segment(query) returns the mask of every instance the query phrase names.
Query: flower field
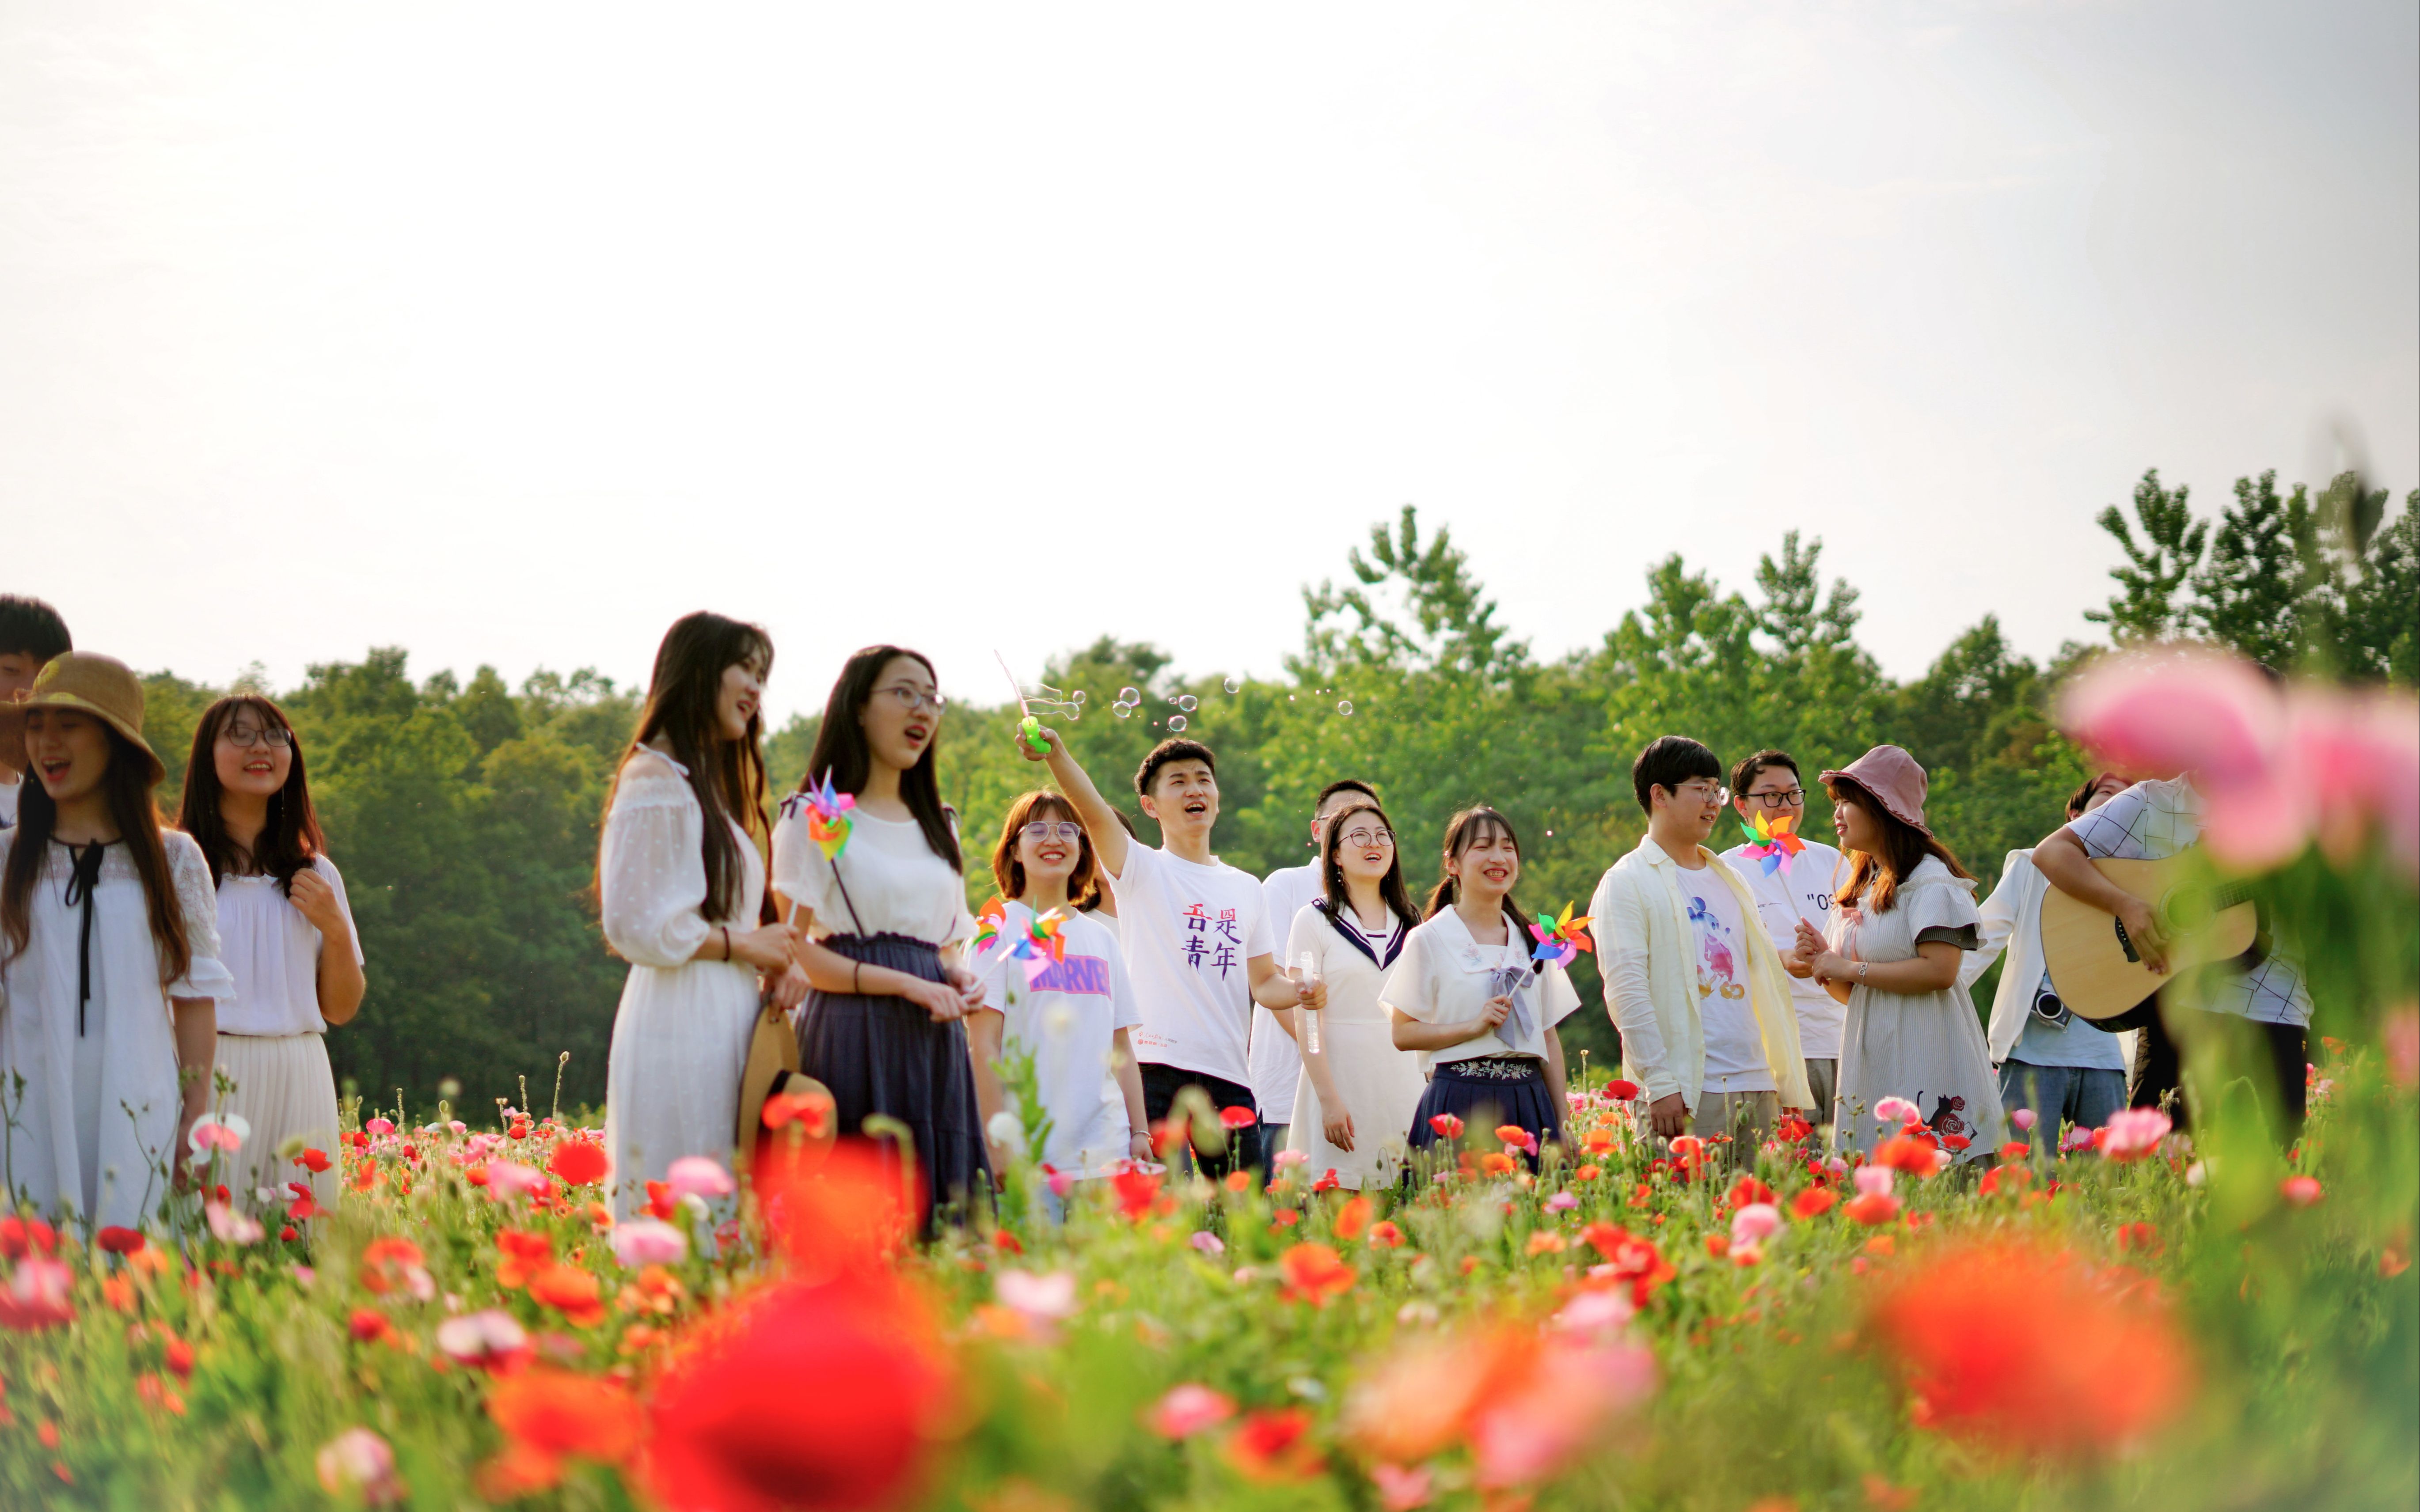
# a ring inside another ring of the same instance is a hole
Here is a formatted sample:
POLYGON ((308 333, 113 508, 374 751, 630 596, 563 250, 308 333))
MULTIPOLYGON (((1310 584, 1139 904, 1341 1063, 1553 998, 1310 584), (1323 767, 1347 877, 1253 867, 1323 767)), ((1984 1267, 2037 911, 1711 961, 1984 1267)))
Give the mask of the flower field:
MULTIPOLYGON (((612 1222, 598 1131, 513 1110, 475 1131, 450 1111, 351 1106, 339 1149, 279 1151, 296 1171, 341 1163, 339 1203, 217 1189, 246 1134, 231 1120, 201 1129, 199 1181, 161 1232, 61 1232, 25 1214, 0 1222, 0 1506, 189 1507, 951 1508, 1022 1512, 1090 1507, 1557 1508, 2410 1507, 2420 1501, 2420 1000, 2410 786, 2359 752, 2335 777, 2237 766, 2243 792, 2350 796, 2260 832, 2259 902, 2303 950, 2317 1008, 2308 1125, 2288 1144, 2264 1114, 2257 1063, 2231 1039, 2189 1043, 2191 1131, 2150 1109, 1991 1150, 1943 1148, 1916 1127, 1845 1159, 1793 1119, 1760 1148, 1640 1139, 1631 1088, 1584 1066, 1560 1147, 1469 1127, 1391 1194, 1342 1192, 1301 1164, 1223 1183, 1147 1166, 1067 1193, 1063 1225, 1043 1215, 1050 1172, 1014 1164, 995 1218, 916 1242, 895 1169, 830 1128, 827 1103, 775 1098, 754 1180, 737 1185, 710 1161, 681 1162, 641 1216, 612 1222)), ((1201 1105, 1168 1138, 1220 1138, 1219 1110, 1201 1105)))

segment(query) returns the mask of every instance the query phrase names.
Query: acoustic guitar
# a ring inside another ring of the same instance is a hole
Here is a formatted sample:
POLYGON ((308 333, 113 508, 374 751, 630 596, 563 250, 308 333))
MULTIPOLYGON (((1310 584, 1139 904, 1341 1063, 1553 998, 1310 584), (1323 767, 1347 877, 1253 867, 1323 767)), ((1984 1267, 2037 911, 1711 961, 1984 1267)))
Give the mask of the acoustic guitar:
POLYGON ((2210 882, 2207 872, 2188 857, 2159 860, 2098 859, 2092 863, 2105 878, 2149 907, 2165 932, 2166 972, 2152 971, 2117 917, 2074 899, 2053 885, 2045 889, 2040 915, 2040 938, 2054 989, 2076 1016, 2098 1022, 2117 1017, 2149 999, 2178 976, 2195 967, 2242 956, 2254 946, 2258 926, 2246 885, 2210 882))

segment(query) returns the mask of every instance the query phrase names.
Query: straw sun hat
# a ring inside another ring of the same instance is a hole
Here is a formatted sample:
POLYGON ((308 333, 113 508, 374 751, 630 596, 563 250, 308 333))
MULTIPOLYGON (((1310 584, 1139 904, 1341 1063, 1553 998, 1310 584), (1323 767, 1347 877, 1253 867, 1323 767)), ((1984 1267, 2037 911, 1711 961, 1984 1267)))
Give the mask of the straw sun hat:
POLYGON ((164 765, 142 735, 145 702, 141 682, 127 665, 112 657, 90 653, 68 652, 52 658, 38 673, 30 690, 0 707, 0 749, 23 750, 28 710, 40 707, 72 709, 101 720, 126 739, 148 763, 149 783, 156 785, 164 779, 164 765))

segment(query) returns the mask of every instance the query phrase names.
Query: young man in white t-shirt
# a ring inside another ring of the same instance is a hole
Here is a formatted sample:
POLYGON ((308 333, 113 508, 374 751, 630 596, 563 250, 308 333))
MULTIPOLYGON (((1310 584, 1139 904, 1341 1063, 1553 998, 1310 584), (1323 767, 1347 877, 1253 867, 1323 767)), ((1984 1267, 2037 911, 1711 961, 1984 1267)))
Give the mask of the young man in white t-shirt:
MULTIPOLYGON (((1267 1009, 1255 1006, 1249 1046, 1249 1082, 1260 1112, 1264 1147, 1272 1153, 1285 1147, 1302 1060, 1299 1045, 1267 1009)), ((1318 793, 1310 829, 1313 859, 1303 865, 1272 872, 1261 885, 1275 945, 1283 945, 1296 913, 1325 893, 1318 856, 1329 819, 1358 797, 1376 802, 1375 790, 1357 779, 1344 779, 1328 784, 1318 793)))
MULTIPOLYGON (((39 599, 16 595, 0 595, 0 702, 11 702, 31 687, 37 674, 49 660, 72 649, 71 636, 54 608, 39 599)), ((23 768, 22 747, 14 750, 0 750, 0 828, 15 825, 23 768)))
POLYGON ((1223 1115, 1238 1119, 1222 1153, 1195 1149, 1202 1169, 1214 1176, 1260 1165, 1263 1156, 1256 1103, 1249 1083, 1249 1044, 1254 1003, 1272 1010, 1325 1006, 1325 989, 1314 987, 1307 996, 1280 970, 1260 882, 1212 856, 1208 842, 1219 810, 1214 756, 1200 743, 1176 737, 1164 741, 1146 757, 1134 780, 1143 812, 1161 825, 1164 846, 1154 850, 1130 840, 1093 781, 1048 726, 1042 731, 1047 756, 1018 744, 1028 760, 1047 761, 1058 787, 1074 803, 1118 898, 1120 936, 1143 1021, 1131 1037, 1142 1074, 1147 1114, 1155 1125, 1165 1120, 1183 1088, 1197 1087, 1223 1115))
MULTIPOLYGON (((1759 921, 1778 952, 1794 949, 1796 923, 1803 918, 1822 931, 1844 874, 1841 854, 1831 845, 1807 838, 1799 853, 1770 866, 1761 842, 1746 838, 1721 856, 1740 874, 1755 901, 1759 921)), ((1771 748, 1742 760, 1731 771, 1731 804, 1745 831, 1752 835, 1760 814, 1769 827, 1805 838, 1806 795, 1793 757, 1771 748)), ((1807 1075, 1817 1123, 1831 1123, 1846 1008, 1812 979, 1792 979, 1791 985, 1807 1075)))
POLYGON ((1591 901, 1607 1007, 1621 1036, 1625 1072, 1643 1090, 1652 1133, 1658 1137, 1729 1135, 1748 1161, 1783 1108, 1805 1109, 1810 1103, 1789 978, 1772 940, 1755 921, 1755 903, 1745 883, 1704 844, 1727 802, 1721 765, 1708 747, 1685 737, 1665 735, 1647 746, 1632 768, 1635 793, 1649 820, 1648 835, 1605 875, 1591 901))

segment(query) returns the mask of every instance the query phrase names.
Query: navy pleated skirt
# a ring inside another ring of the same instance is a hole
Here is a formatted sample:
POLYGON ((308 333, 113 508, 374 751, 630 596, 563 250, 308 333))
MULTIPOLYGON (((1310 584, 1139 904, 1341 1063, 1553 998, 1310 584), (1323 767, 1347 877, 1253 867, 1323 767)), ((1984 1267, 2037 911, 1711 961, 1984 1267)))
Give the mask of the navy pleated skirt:
MULTIPOLYGON (((964 1022, 935 1023, 923 1009, 900 996, 814 992, 807 999, 796 1020, 801 1072, 828 1087, 835 1101, 838 1131, 845 1135, 859 1134, 867 1117, 879 1114, 908 1127, 923 1178, 924 1206, 921 1223, 929 1233, 936 1209, 969 1214, 990 1199, 990 1174, 964 1022)), ((818 943, 852 960, 941 982, 946 980, 938 948, 926 942, 899 934, 827 936, 818 943)))
POLYGON ((1493 1059, 1481 1062, 1447 1062, 1436 1064, 1415 1113, 1408 1141, 1414 1150, 1442 1142, 1430 1121, 1436 1115, 1450 1114, 1464 1120, 1472 1138, 1493 1148, 1493 1129, 1510 1123, 1531 1133, 1542 1144, 1560 1138, 1561 1115, 1543 1072, 1543 1061, 1493 1059), (1501 1072, 1526 1066, 1526 1073, 1508 1076, 1501 1072), (1473 1065, 1483 1065, 1492 1074, 1481 1074, 1473 1065))

